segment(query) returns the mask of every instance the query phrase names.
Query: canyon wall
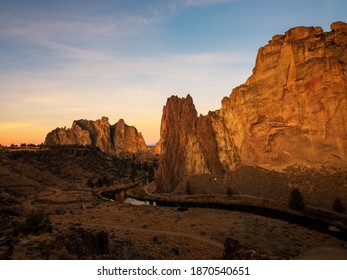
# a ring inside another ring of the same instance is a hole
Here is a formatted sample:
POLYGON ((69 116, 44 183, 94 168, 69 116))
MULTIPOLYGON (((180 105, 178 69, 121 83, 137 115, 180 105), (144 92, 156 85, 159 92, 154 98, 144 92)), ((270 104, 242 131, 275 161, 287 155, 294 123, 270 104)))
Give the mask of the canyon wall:
POLYGON ((289 30, 283 35, 275 35, 269 43, 259 49, 253 73, 245 83, 233 89, 229 97, 223 98, 221 109, 204 116, 198 116, 191 97, 181 98, 174 96, 169 98, 163 110, 160 145, 161 155, 157 177, 158 192, 173 192, 178 185, 183 183, 191 176, 201 174, 223 175, 242 165, 255 166, 280 171, 291 166, 300 166, 311 168, 334 167, 332 168, 347 167, 347 23, 336 22, 331 25, 331 32, 325 32, 319 27, 296 27, 289 30))
POLYGON ((46 135, 45 145, 49 146, 68 145, 90 145, 98 147, 102 151, 110 155, 118 155, 121 153, 126 152, 135 153, 145 151, 147 150, 147 146, 141 133, 139 133, 135 127, 129 126, 121 119, 113 125, 110 125, 107 117, 102 117, 101 120, 92 121, 90 120, 78 120, 74 121, 71 128, 57 128, 46 135))

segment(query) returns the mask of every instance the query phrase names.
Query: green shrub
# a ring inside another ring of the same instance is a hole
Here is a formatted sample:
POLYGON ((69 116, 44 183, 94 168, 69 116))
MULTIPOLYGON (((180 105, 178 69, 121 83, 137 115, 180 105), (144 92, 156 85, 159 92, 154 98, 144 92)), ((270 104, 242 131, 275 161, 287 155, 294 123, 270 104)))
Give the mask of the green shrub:
POLYGON ((229 196, 229 197, 234 195, 234 192, 229 186, 226 191, 226 195, 229 196))
POLYGON ((345 211, 345 207, 339 198, 336 198, 333 203, 332 207, 334 211, 340 213, 344 213, 345 211))
POLYGON ((97 188, 98 187, 102 187, 104 184, 103 179, 102 178, 98 178, 97 182, 96 183, 97 188))
POLYGON ((87 186, 90 188, 94 188, 94 184, 92 180, 90 179, 88 179, 87 182, 87 186))
POLYGON ((298 188, 294 188, 291 193, 288 206, 293 210, 299 211, 303 211, 305 209, 305 205, 303 197, 299 189, 298 188))
POLYGON ((52 230, 52 226, 48 214, 40 210, 36 210, 34 209, 28 214, 24 223, 20 223, 15 226, 14 230, 14 234, 17 235, 21 233, 25 235, 31 234, 36 235, 38 235, 45 232, 51 232, 52 230))

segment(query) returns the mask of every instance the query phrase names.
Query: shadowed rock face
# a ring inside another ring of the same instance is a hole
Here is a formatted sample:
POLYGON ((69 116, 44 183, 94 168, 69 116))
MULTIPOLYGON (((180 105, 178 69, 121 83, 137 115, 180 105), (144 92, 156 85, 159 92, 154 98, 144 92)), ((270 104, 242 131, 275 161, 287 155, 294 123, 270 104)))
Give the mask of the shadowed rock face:
POLYGON ((162 158, 160 162, 157 179, 159 190, 169 192, 174 190, 180 182, 192 175, 208 173, 213 174, 222 174, 235 169, 239 164, 256 166, 279 171, 289 166, 296 165, 312 168, 325 166, 346 167, 347 161, 347 24, 342 22, 332 23, 330 32, 325 32, 319 27, 296 27, 289 30, 283 35, 275 35, 269 43, 259 49, 253 73, 244 84, 234 89, 229 97, 222 99, 222 109, 198 117, 190 95, 186 98, 170 97, 164 107, 161 128, 161 146, 162 158))
POLYGON ((147 150, 147 146, 143 138, 141 133, 138 133, 135 127, 126 125, 123 119, 120 119, 115 125, 110 125, 107 117, 102 117, 101 120, 92 121, 90 120, 80 120, 74 121, 71 128, 57 128, 46 135, 45 145, 51 146, 62 145, 90 145, 98 147, 102 151, 110 155, 118 155, 123 152, 130 152, 135 153, 147 150))

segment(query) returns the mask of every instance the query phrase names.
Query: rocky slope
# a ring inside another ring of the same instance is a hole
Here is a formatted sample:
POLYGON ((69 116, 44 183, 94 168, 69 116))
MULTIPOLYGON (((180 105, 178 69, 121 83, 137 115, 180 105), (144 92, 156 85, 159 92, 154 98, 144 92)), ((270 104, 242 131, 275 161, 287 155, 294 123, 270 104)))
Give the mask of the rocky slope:
POLYGON ((222 108, 205 116, 198 116, 191 97, 181 98, 173 96, 168 99, 163 111, 161 127, 161 149, 162 155, 157 176, 157 184, 160 191, 171 192, 191 176, 199 174, 225 175, 240 165, 250 165, 280 171, 290 166, 302 166, 306 168, 335 167, 347 167, 347 23, 336 22, 331 25, 331 32, 325 32, 319 27, 296 27, 289 30, 283 35, 275 35, 269 43, 259 49, 253 73, 244 84, 234 89, 230 95, 222 100, 222 108))
POLYGON ((71 128, 57 128, 46 135, 45 145, 51 146, 64 145, 89 145, 98 147, 102 151, 110 155, 119 155, 120 153, 127 152, 135 153, 147 150, 147 146, 141 133, 139 133, 135 127, 129 126, 121 119, 113 125, 110 125, 107 117, 102 117, 101 120, 92 121, 90 120, 80 120, 74 121, 71 128))

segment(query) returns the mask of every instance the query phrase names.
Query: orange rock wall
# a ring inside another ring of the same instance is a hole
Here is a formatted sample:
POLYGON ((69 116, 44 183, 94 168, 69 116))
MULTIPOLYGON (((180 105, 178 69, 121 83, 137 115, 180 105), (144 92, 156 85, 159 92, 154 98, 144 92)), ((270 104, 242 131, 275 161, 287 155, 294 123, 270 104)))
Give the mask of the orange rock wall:
POLYGON ((289 30, 283 35, 275 35, 269 43, 259 49, 253 73, 246 82, 234 89, 230 95, 222 100, 222 108, 207 115, 198 117, 191 97, 181 98, 173 96, 168 99, 163 111, 160 146, 161 156, 157 178, 158 190, 166 192, 171 192, 188 177, 197 174, 224 174, 240 165, 258 166, 274 170, 282 170, 290 166, 297 165, 311 168, 332 167, 347 167, 347 24, 342 22, 332 23, 330 32, 325 32, 319 27, 296 27, 289 30))

